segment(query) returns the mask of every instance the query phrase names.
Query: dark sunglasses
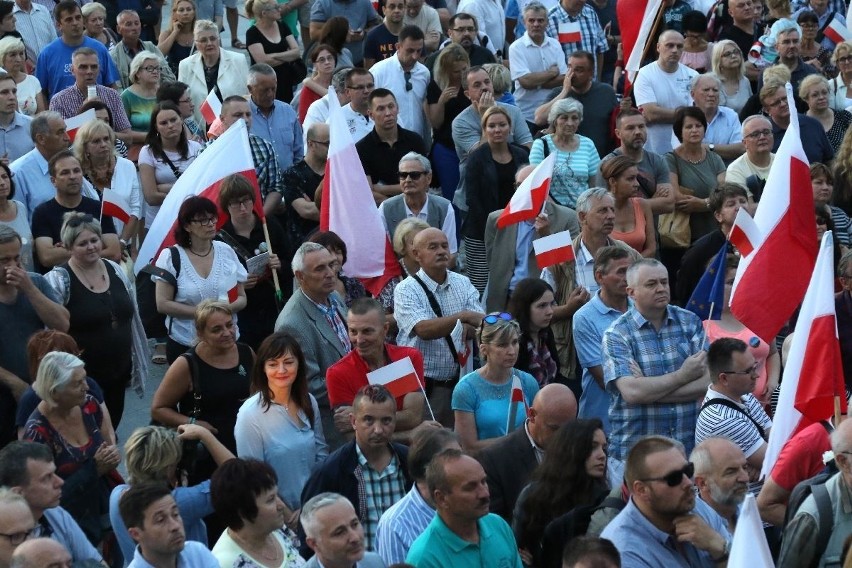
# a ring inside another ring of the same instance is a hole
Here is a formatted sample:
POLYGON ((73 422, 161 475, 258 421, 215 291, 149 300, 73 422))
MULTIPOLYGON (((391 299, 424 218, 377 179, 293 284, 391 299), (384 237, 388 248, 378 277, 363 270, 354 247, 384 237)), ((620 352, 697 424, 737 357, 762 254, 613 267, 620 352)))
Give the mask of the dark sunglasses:
POLYGON ((682 482, 683 476, 691 479, 694 475, 695 467, 693 463, 689 461, 682 469, 671 472, 664 476, 655 478, 640 479, 639 481, 645 482, 654 481, 661 481, 666 483, 670 487, 676 487, 682 482))
POLYGON ((427 173, 423 171, 413 171, 411 172, 399 172, 399 179, 402 180, 409 178, 415 181, 419 180, 422 176, 427 173))
POLYGON ((79 226, 85 223, 89 223, 93 222, 94 218, 91 214, 85 214, 79 215, 79 214, 70 218, 67 222, 67 226, 74 228, 79 226))
POLYGON ((515 318, 511 314, 504 312, 499 313, 495 312, 487 315, 483 319, 483 324, 487 324, 492 325, 496 323, 501 320, 507 321, 511 321, 515 318))

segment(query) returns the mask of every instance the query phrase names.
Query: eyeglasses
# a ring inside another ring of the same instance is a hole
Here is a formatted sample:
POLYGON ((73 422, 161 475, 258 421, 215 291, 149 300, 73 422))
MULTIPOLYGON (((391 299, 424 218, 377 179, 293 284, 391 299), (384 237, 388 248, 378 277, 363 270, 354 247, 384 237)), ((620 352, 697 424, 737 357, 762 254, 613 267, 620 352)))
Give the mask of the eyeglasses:
POLYGON ((15 533, 10 534, 4 533, 0 533, 0 537, 1 536, 7 539, 12 546, 18 546, 29 538, 34 532, 34 528, 26 531, 15 533))
POLYGON ((836 62, 839 64, 846 64, 852 62, 852 55, 848 56, 845 56, 837 58, 836 62))
POLYGON ((727 374, 742 375, 753 375, 757 373, 759 365, 755 364, 750 367, 744 370, 738 371, 732 371, 734 370, 726 371, 721 372, 727 374))
POLYGON ((85 223, 92 223, 94 219, 91 214, 76 214, 69 219, 66 224, 69 227, 75 228, 80 226, 85 223))
POLYGON ((757 139, 761 137, 772 137, 772 129, 764 129, 762 130, 758 130, 745 135, 746 138, 757 139))
POLYGON ((787 106, 787 100, 786 96, 770 103, 766 103, 766 108, 770 109, 774 109, 779 107, 783 105, 787 106))
POLYGON ((209 217, 202 219, 193 219, 189 222, 196 224, 200 226, 211 226, 216 224, 217 218, 215 217, 209 217))
POLYGON ((219 37, 217 36, 211 36, 209 37, 202 37, 195 40, 196 42, 200 44, 215 43, 219 41, 219 37))
POLYGON ((329 146, 330 142, 328 141, 322 141, 313 139, 309 139, 309 141, 323 146, 329 146))
POLYGON ((241 208, 251 209, 253 206, 253 198, 247 197, 242 200, 237 202, 233 202, 229 204, 229 207, 232 207, 236 209, 243 209, 241 208))
POLYGON ((345 87, 352 90, 361 91, 372 91, 374 88, 374 84, 367 84, 365 85, 357 85, 359 86, 352 85, 348 85, 345 87))
POLYGON ((161 71, 159 66, 144 66, 146 67, 141 67, 141 69, 147 72, 152 73, 161 71))
POLYGON ((661 477, 640 479, 639 481, 646 482, 654 481, 665 482, 670 487, 676 487, 681 483, 684 476, 690 479, 693 477, 695 468, 693 463, 689 461, 682 469, 671 472, 661 477))
POLYGON ((188 97, 186 98, 182 98, 178 100, 178 103, 183 104, 188 104, 192 103, 192 99, 188 97))
POLYGON ((474 33, 477 31, 475 27, 471 26, 466 26, 468 27, 462 27, 452 28, 452 31, 454 31, 458 33, 474 33))
POLYGON ((399 179, 402 180, 409 178, 414 181, 418 180, 427 173, 423 171, 412 171, 410 172, 399 172, 399 179))
POLYGON ((413 88, 413 86, 411 82, 411 77, 412 73, 409 71, 405 71, 404 74, 405 86, 405 90, 410 92, 413 88))

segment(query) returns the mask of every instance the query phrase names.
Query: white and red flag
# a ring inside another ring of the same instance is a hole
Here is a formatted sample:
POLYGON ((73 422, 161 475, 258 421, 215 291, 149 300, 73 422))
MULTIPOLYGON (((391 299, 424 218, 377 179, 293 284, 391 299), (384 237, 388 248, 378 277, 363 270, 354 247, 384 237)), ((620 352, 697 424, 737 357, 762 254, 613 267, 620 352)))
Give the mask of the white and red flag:
POLYGON ((407 394, 421 389, 422 385, 409 356, 389 364, 366 374, 369 383, 375 385, 383 385, 391 394, 395 398, 400 398, 407 394))
POLYGON ((130 221, 131 213, 131 208, 129 202, 124 196, 109 188, 104 188, 102 195, 102 216, 107 215, 119 220, 125 224, 130 221))
POLYGON ((359 278, 373 296, 377 296, 390 279, 401 274, 401 268, 392 247, 373 197, 372 191, 338 100, 333 88, 329 88, 329 115, 330 143, 323 184, 320 217, 320 231, 334 231, 345 243, 348 251, 344 271, 348 276, 359 278))
POLYGON ((845 23, 841 22, 838 17, 838 14, 835 13, 833 19, 825 29, 823 33, 827 37, 834 42, 838 44, 852 39, 852 35, 845 23))
POLYGON ((75 116, 65 119, 66 130, 72 142, 73 142, 77 132, 82 125, 97 119, 95 109, 90 109, 75 116))
MULTIPOLYGON (((627 82, 632 83, 642 64, 642 56, 649 40, 657 15, 661 11, 662 0, 618 0, 616 5, 617 17, 621 33, 623 53, 626 57, 625 69, 627 82)), ((624 86, 626 93, 628 85, 624 86)))
MULTIPOLYGON (((771 472, 781 450, 796 430, 818 421, 829 419, 833 415, 835 397, 839 396, 841 413, 846 413, 845 385, 836 323, 834 291, 834 245, 831 230, 824 234, 817 259, 797 321, 781 384, 780 393, 761 473, 762 478, 771 472)), ((785 265, 782 258, 779 263, 785 265)))
POLYGON ((747 212, 744 208, 740 208, 738 212, 729 235, 728 239, 737 249, 743 257, 748 256, 762 240, 762 235, 754 220, 747 212))
MULTIPOLYGON (((219 187, 223 179, 232 174, 240 174, 246 177, 255 189, 254 211, 261 220, 265 219, 262 200, 260 194, 245 121, 241 119, 233 125, 190 164, 170 190, 160 208, 140 249, 135 266, 137 274, 144 266, 156 259, 161 250, 174 244, 173 232, 180 207, 185 199, 192 196, 204 196, 218 205, 219 187)), ((221 227, 227 218, 226 213, 219 209, 217 228, 221 227)))
POLYGON ((560 22, 557 30, 558 40, 560 44, 573 43, 581 42, 581 29, 579 20, 574 22, 560 22))
POLYGON ((533 245, 538 266, 541 269, 554 265, 570 261, 575 259, 575 254, 573 248, 570 232, 566 230, 537 239, 533 241, 533 245))
POLYGON ((763 568, 774 568, 775 564, 770 551, 754 495, 749 491, 746 495, 738 516, 730 550, 728 565, 734 567, 759 566, 763 568))
POLYGON ((517 414, 519 404, 522 404, 525 413, 524 417, 529 416, 529 406, 527 402, 520 378, 515 374, 513 374, 511 391, 510 395, 509 410, 507 422, 507 433, 514 431, 517 425, 517 414))
POLYGON ((791 85, 786 86, 788 104, 791 110, 790 122, 779 147, 754 219, 760 238, 750 253, 741 257, 731 294, 730 307, 735 317, 759 337, 774 338, 802 300, 808 285, 808 279, 813 269, 818 246, 814 216, 814 202, 808 160, 803 149, 791 85))
POLYGON ((499 216, 496 222, 498 228, 504 228, 512 224, 535 219, 541 212, 548 195, 557 154, 554 152, 547 156, 520 185, 515 191, 508 204, 499 216))
POLYGON ((200 111, 207 124, 211 124, 221 115, 222 103, 216 93, 216 87, 210 91, 208 95, 201 105, 200 111))

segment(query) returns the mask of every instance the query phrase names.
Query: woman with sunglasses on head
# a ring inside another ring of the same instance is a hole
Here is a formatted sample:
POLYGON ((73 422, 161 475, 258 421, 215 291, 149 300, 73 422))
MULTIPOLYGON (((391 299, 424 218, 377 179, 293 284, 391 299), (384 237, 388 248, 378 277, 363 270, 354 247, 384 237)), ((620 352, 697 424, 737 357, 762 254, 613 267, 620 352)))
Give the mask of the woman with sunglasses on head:
POLYGON ((550 326, 556 304, 553 290, 549 284, 540 278, 525 278, 517 283, 508 304, 507 310, 513 314, 520 327, 521 334, 519 344, 519 352, 515 368, 530 373, 541 387, 556 381, 559 374, 559 361, 555 338, 550 326))
POLYGON ((607 469, 607 440, 602 423, 598 418, 575 420, 561 426, 550 440, 543 460, 533 473, 529 483, 520 494, 515 505, 512 526, 522 558, 528 566, 550 566, 544 558, 546 552, 548 557, 561 557, 561 549, 554 555, 542 547, 545 530, 550 523, 579 506, 598 504, 607 494, 609 489, 606 477, 607 469))
POLYGON ((490 313, 484 317, 478 333, 480 356, 485 362, 483 366, 464 376, 454 388, 452 396, 452 407, 455 419, 455 431, 458 435, 462 446, 467 451, 477 451, 517 428, 523 428, 526 417, 525 408, 530 406, 540 387, 532 375, 514 368, 518 358, 520 327, 510 313, 490 313), (519 379, 525 403, 512 402, 513 396, 512 392, 515 378, 519 379))
MULTIPOLYGON (((246 306, 246 297, 243 283, 248 279, 247 273, 233 249, 223 242, 215 240, 218 222, 218 211, 215 203, 204 197, 194 196, 186 199, 180 207, 174 231, 175 246, 162 250, 155 265, 170 274, 174 280, 152 276, 156 284, 156 303, 158 312, 167 316, 166 325, 169 331, 166 349, 167 362, 171 364, 199 340, 193 323, 197 308, 205 300, 217 300, 224 303, 234 315, 246 306)), ((236 327, 236 314, 233 318, 235 334, 239 333, 236 327)))
POLYGON ((147 341, 138 312, 134 290, 123 269, 117 264, 100 256, 103 246, 100 223, 90 215, 73 212, 65 214, 61 232, 62 245, 72 254, 67 262, 56 267, 47 274, 46 278, 70 313, 70 327, 68 332, 79 345, 88 375, 95 379, 104 392, 104 400, 115 428, 119 426, 123 414, 126 389, 129 385, 142 397, 148 369, 147 354, 147 341))

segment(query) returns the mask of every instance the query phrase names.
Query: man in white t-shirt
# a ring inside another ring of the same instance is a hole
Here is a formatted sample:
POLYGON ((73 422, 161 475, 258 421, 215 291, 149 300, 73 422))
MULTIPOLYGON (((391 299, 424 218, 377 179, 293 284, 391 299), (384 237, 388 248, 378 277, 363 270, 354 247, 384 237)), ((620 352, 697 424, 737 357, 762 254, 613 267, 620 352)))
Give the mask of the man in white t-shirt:
POLYGON ((347 72, 345 85, 346 93, 349 98, 349 103, 342 107, 342 111, 353 139, 355 144, 374 129, 374 123, 369 114, 368 98, 375 86, 373 76, 369 71, 356 67, 347 72))
POLYGON ((758 183, 762 186, 767 178, 775 156, 771 151, 774 143, 771 122, 762 115, 754 115, 744 119, 742 127, 742 137, 746 152, 729 165, 726 172, 726 181, 744 187, 753 195, 754 191, 749 185, 749 177, 756 176, 751 184, 758 183))
POLYGON ((691 105, 690 82, 697 72, 679 63, 684 46, 684 38, 679 32, 669 30, 660 35, 657 45, 659 56, 658 60, 643 67, 639 70, 634 86, 634 94, 637 106, 641 109, 648 123, 648 140, 644 149, 660 154, 672 151, 672 127, 675 111, 678 107, 691 105))

